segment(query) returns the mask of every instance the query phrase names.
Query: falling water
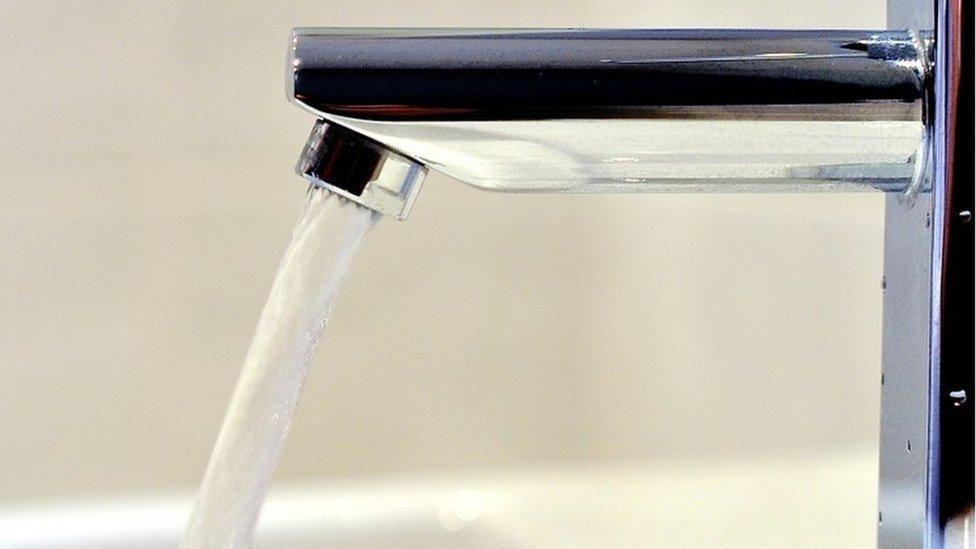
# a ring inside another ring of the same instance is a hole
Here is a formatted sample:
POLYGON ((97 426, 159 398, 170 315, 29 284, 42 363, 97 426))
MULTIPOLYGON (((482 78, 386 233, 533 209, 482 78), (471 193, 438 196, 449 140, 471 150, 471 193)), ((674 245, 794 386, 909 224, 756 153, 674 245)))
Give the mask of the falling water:
POLYGON ((337 290, 363 237, 375 220, 374 212, 317 188, 310 188, 303 213, 294 231, 291 242, 281 262, 200 488, 182 546, 186 548, 217 547, 245 547, 249 545, 262 502, 286 437, 307 371, 328 318, 337 290))

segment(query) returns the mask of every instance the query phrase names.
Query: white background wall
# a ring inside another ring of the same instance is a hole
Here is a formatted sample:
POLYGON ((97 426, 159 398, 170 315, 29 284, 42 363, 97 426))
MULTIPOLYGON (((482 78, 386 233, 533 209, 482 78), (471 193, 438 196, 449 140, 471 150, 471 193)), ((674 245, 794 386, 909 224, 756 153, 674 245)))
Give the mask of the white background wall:
MULTIPOLYGON (((483 193, 433 174, 408 223, 386 220, 369 236, 344 291, 313 369, 278 478, 384 475, 669 458, 695 460, 874 451, 877 443, 880 355, 881 195, 654 196, 532 196, 483 193)), ((313 120, 284 99, 283 61, 291 26, 538 26, 884 28, 883 1, 816 0, 593 1, 503 1, 129 2, 0 1, 0 501, 18 502, 119 493, 189 489, 199 480, 271 279, 305 192, 292 167, 313 120)))

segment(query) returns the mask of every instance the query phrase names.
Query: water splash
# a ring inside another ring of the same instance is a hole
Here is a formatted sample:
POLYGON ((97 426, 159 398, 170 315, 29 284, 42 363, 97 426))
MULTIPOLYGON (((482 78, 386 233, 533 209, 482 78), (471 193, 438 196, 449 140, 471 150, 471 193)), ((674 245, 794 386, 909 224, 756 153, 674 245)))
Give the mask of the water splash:
POLYGON ((376 220, 374 212, 317 188, 310 188, 304 209, 282 261, 264 309, 199 491, 182 545, 185 549, 209 547, 249 547, 257 518, 271 477, 276 467, 308 369, 328 319, 337 290, 363 237, 376 220))

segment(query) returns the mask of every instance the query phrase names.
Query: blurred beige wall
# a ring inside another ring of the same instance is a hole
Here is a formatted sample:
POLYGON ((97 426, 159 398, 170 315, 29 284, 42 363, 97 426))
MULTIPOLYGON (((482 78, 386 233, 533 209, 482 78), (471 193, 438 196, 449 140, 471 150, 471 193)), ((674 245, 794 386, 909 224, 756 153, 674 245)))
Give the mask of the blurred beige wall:
MULTIPOLYGON (((311 375, 277 479, 496 469, 552 463, 870 451, 877 443, 881 308, 882 200, 880 195, 652 196, 532 196, 483 193, 434 174, 407 223, 386 220, 369 236, 339 302, 311 375)), ((9 502, 110 493, 190 489, 200 478, 270 282, 303 198, 303 183, 291 171, 312 119, 284 101, 283 52, 291 26, 359 26, 884 27, 883 0, 792 2, 778 0, 453 2, 369 0, 353 2, 48 2, 0 0, 0 499, 9 502)))

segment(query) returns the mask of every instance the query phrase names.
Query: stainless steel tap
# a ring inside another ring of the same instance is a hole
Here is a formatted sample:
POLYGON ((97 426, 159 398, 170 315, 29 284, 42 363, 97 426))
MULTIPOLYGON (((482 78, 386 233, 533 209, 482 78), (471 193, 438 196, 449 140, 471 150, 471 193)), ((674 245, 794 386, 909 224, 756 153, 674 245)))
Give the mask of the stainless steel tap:
POLYGON ((896 31, 646 30, 296 29, 289 48, 287 88, 289 100, 319 117, 296 168, 311 183, 403 220, 409 213, 428 168, 481 188, 509 192, 665 192, 886 191, 883 356, 878 547, 955 547, 972 540, 973 506, 973 394, 973 196, 971 148, 961 153, 959 136, 973 133, 972 17, 964 0, 888 0, 889 23, 896 31))
POLYGON ((514 192, 647 192, 861 190, 905 191, 918 188, 915 166, 924 159, 924 105, 930 38, 910 31, 498 30, 383 30, 295 29, 289 59, 288 98, 320 117, 297 170, 318 185, 326 185, 370 207, 404 218, 409 211, 426 166, 483 189, 514 192), (340 160, 356 150, 356 161, 340 160))

